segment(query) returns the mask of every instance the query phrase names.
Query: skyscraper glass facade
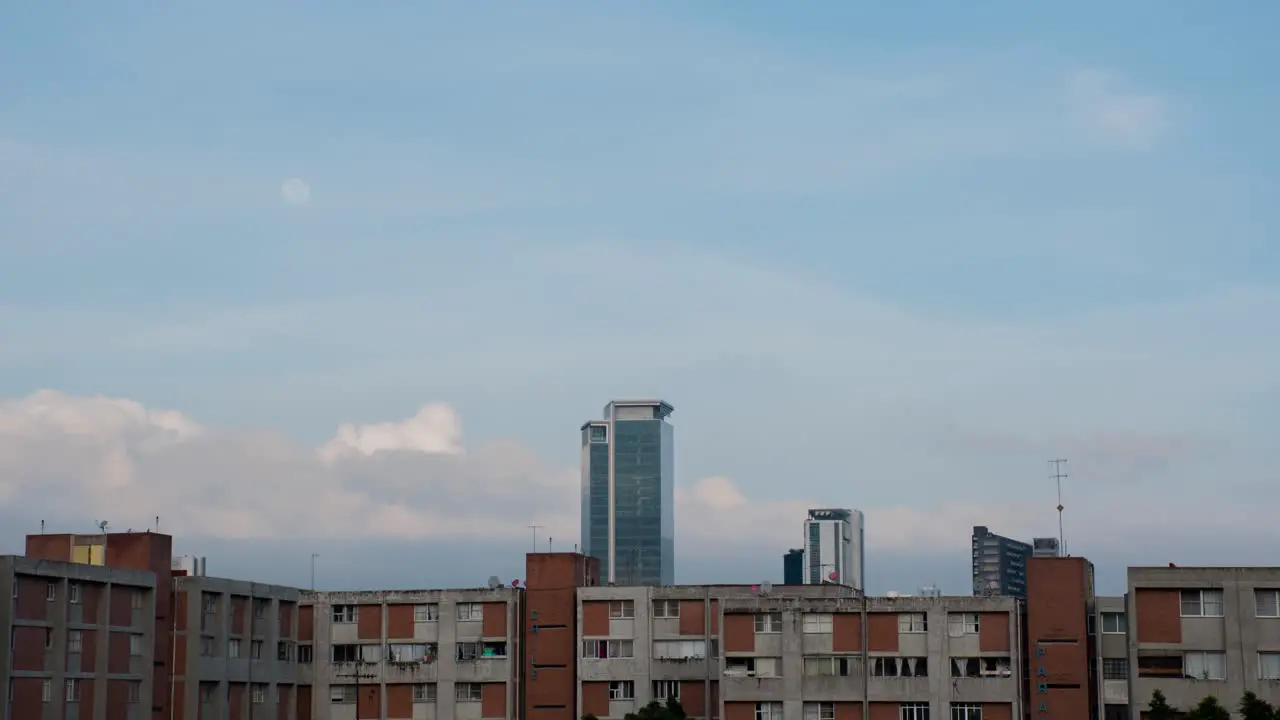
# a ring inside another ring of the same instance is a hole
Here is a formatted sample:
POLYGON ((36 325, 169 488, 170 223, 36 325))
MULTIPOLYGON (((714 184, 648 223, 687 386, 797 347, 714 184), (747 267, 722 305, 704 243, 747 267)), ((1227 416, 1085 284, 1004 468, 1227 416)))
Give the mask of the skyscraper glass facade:
POLYGON ((583 428, 582 510, 582 541, 584 553, 600 559, 602 576, 611 582, 627 585, 674 584, 674 432, 666 418, 672 411, 670 404, 655 401, 616 401, 605 407, 605 420, 588 422, 583 428))
POLYGON ((973 595, 990 595, 1026 598, 1026 567, 1028 558, 1032 557, 1033 547, 1029 544, 992 533, 986 526, 974 526, 972 537, 973 571, 973 595))

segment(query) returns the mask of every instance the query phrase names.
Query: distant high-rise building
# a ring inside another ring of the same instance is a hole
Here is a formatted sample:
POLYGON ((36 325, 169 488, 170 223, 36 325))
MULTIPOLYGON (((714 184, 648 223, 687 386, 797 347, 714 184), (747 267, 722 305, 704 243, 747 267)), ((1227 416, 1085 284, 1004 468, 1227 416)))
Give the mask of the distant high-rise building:
POLYGON ((864 590, 864 521, 861 511, 849 509, 810 509, 805 524, 804 569, 804 584, 836 583, 864 590))
POLYGON ((784 564, 784 584, 789 585, 795 585, 806 584, 804 581, 804 548, 798 549, 791 549, 783 556, 784 564))
POLYGON ((581 537, 583 554, 599 559, 604 582, 622 585, 674 585, 674 428, 667 420, 674 408, 662 400, 616 400, 605 406, 602 419, 588 422, 582 426, 582 480, 581 537))
POLYGON ((1026 598, 1026 573, 1027 561, 1032 555, 1032 545, 993 533, 985 526, 973 526, 972 542, 973 594, 980 595, 1007 596, 1021 598, 1026 598))
POLYGON ((1048 538, 1033 538, 1032 544, 1033 548, 1032 557, 1061 557, 1060 543, 1058 538, 1046 537, 1048 538))

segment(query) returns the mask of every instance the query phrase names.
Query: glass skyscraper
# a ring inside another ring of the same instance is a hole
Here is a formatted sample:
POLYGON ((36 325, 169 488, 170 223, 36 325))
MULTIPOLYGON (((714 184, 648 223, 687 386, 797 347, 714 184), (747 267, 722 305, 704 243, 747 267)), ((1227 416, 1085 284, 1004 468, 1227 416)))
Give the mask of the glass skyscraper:
POLYGON ((583 553, 600 560, 602 577, 618 585, 674 585, 674 432, 668 419, 674 408, 662 400, 615 400, 605 407, 602 420, 590 421, 582 426, 582 483, 581 532, 583 553))
POLYGON ((985 526, 974 526, 972 536, 973 594, 1026 598, 1026 565, 1033 552, 1032 545, 993 533, 985 526))

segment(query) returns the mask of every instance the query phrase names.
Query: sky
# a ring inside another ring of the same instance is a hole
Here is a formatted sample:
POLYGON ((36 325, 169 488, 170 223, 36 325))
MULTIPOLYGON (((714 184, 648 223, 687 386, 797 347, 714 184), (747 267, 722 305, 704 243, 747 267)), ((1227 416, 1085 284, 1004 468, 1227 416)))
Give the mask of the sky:
POLYGON ((459 587, 522 574, 524 552, 578 542, 579 427, 613 397, 660 397, 675 405, 678 583, 779 581, 784 550, 799 546, 806 507, 858 507, 867 513, 867 589, 968 591, 972 525, 1025 539, 1059 532, 1049 460, 1063 457, 1066 548, 1097 562, 1099 591, 1121 593, 1129 564, 1271 564, 1280 487, 1271 443, 1280 413, 1280 204, 1277 65, 1280 6, 1077 2, 1069 5, 722 1, 621 3, 166 3, 122 1, 13 3, 0 10, 0 552, 20 552, 25 532, 161 527, 181 552, 208 556, 211 574, 307 586, 314 552, 319 587, 459 587))

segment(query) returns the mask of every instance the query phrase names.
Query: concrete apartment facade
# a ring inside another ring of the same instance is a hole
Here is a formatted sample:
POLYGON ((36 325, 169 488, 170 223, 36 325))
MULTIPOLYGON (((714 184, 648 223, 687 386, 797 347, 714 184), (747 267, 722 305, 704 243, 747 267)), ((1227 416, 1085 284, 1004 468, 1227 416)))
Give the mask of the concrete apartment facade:
POLYGON ((837 585, 769 586, 588 587, 578 589, 578 697, 580 712, 616 719, 651 701, 675 695, 691 717, 733 720, 923 720, 954 717, 960 720, 1009 720, 1022 717, 1019 605, 1015 599, 998 597, 866 598, 851 588, 837 585))
POLYGON ((1093 676, 1098 680, 1097 705, 1102 708, 1102 720, 1128 720, 1130 716, 1129 679, 1128 617, 1125 598, 1121 596, 1096 596, 1090 619, 1090 631, 1094 638, 1096 652, 1094 660, 1093 676))
POLYGON ((297 691, 298 590, 293 588, 202 576, 172 578, 175 603, 174 617, 173 666, 170 693, 173 700, 173 720, 224 718, 239 720, 309 720, 309 716, 296 713, 297 691))
POLYGON ((1129 567, 1126 603, 1127 623, 1127 658, 1130 671, 1129 705, 1133 718, 1138 718, 1156 689, 1162 690, 1172 706, 1186 711, 1206 695, 1214 695, 1230 708, 1250 689, 1267 702, 1280 705, 1280 567, 1129 567))
POLYGON ((0 639, 9 652, 0 653, 0 674, 9 690, 0 718, 6 720, 144 720, 152 715, 155 609, 156 599, 154 573, 18 556, 0 556, 0 596, 11 599, 0 605, 0 639))
POLYGON ((518 718, 521 698, 521 589, 508 587, 476 589, 351 592, 301 592, 299 639, 299 720, 354 720, 358 717, 412 720, 472 720, 518 718))

